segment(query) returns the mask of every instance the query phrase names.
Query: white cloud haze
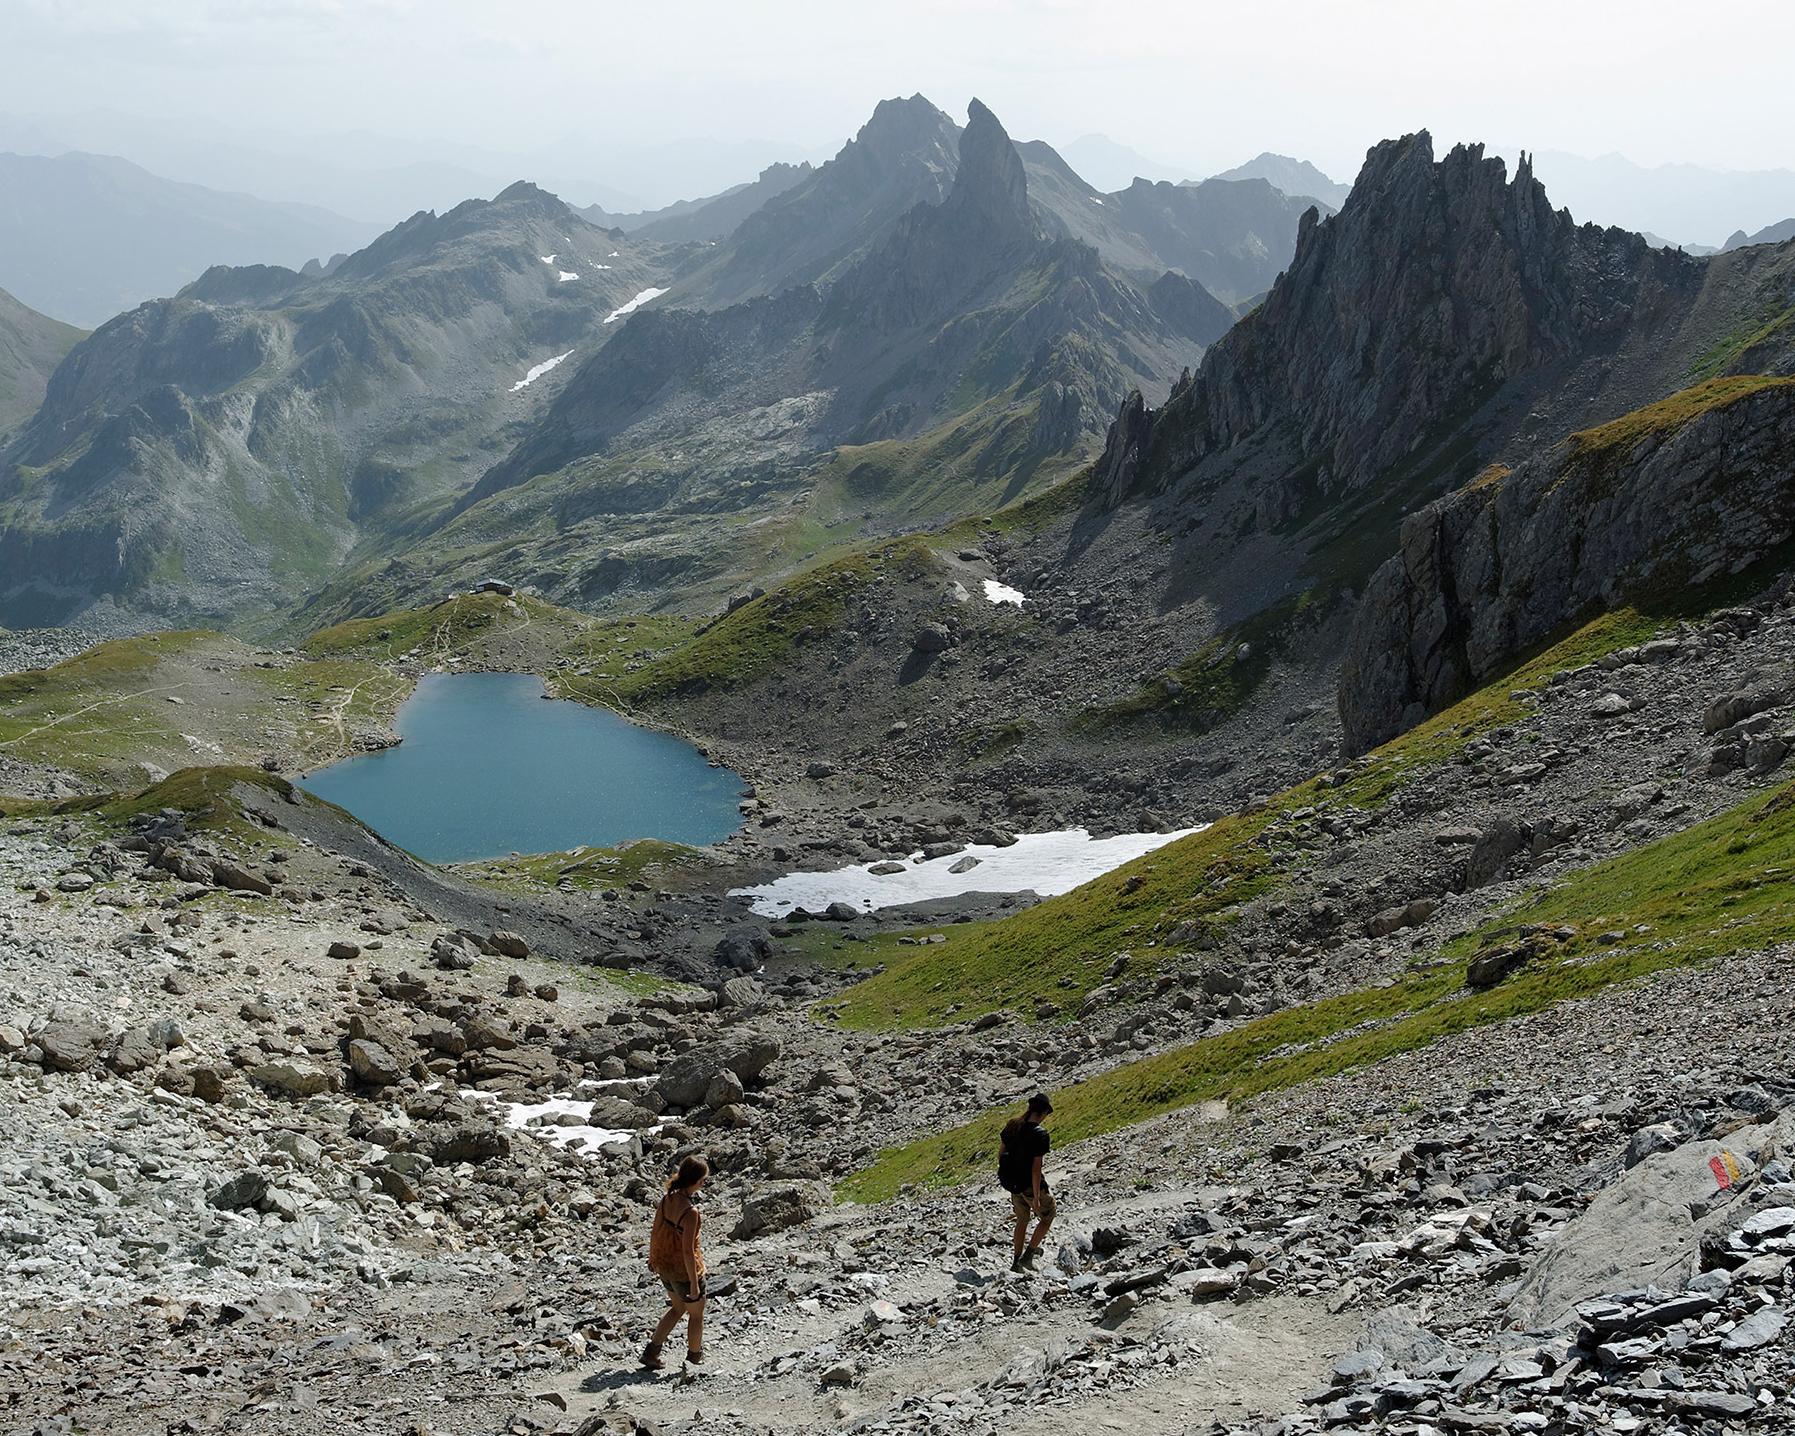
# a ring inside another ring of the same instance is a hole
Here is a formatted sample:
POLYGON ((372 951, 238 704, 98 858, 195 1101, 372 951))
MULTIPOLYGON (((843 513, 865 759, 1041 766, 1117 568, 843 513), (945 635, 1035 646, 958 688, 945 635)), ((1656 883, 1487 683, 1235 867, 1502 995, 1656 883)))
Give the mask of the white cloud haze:
POLYGON ((676 139, 736 140, 761 159, 827 156, 859 125, 879 97, 920 91, 956 114, 977 93, 1016 135, 1061 144, 1100 131, 1179 171, 1201 176, 1268 149, 1307 157, 1347 180, 1374 141, 1426 125, 1442 145, 1456 139, 1742 168, 1795 165, 1795 105, 1786 67, 1795 47, 1795 6, 1764 0, 1728 4, 1723 25, 1663 0, 1485 4, 1295 0, 1263 6, 1081 0, 919 0, 851 5, 800 0, 688 0, 678 5, 457 0, 0 0, 0 110, 53 117, 97 108, 207 126, 245 144, 259 131, 302 136, 361 131, 407 140, 406 159, 426 153, 578 151, 599 183, 618 154, 676 139))

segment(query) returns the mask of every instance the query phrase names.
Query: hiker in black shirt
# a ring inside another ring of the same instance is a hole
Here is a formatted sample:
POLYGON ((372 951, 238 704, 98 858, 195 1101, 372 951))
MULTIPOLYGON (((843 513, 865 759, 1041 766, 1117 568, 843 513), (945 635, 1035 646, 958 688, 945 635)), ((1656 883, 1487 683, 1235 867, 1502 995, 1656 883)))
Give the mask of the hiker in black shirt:
POLYGON ((1044 1092, 1030 1098, 1025 1112, 1007 1123, 1002 1132, 999 1162, 999 1183, 1011 1194, 1014 1220, 1014 1256, 1011 1271, 1019 1272, 1033 1268, 1057 1211, 1043 1172, 1043 1159, 1051 1147, 1050 1138, 1042 1123, 1053 1108, 1044 1092), (1037 1221, 1032 1236, 1028 1236, 1031 1216, 1037 1221))

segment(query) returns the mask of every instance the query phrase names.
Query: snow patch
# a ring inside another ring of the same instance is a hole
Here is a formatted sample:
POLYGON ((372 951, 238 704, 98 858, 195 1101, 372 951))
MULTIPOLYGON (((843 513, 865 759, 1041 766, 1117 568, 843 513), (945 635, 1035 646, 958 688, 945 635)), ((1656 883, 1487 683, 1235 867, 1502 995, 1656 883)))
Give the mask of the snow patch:
POLYGON ((983 589, 986 599, 993 604, 1011 604, 1020 608, 1026 601, 1025 595, 1017 589, 992 579, 984 579, 983 589))
POLYGON ((619 257, 619 252, 614 250, 609 253, 608 257, 612 258, 619 257))
POLYGON ((655 288, 651 287, 640 292, 630 301, 609 314, 603 322, 608 324, 635 311, 642 305, 668 292, 667 288, 655 288))
POLYGON ((579 279, 580 275, 576 272, 562 271, 557 270, 557 275, 559 282, 565 283, 579 279))
POLYGON ((793 872, 764 885, 733 890, 729 896, 749 898, 751 910, 765 917, 779 917, 798 907, 821 913, 833 902, 847 902, 865 911, 976 892, 1002 893, 1032 891, 1044 897, 1067 892, 1148 852, 1202 830, 1198 827, 1170 833, 1127 834, 1097 839, 1081 828, 1021 836, 1009 847, 971 844, 955 856, 924 860, 919 853, 911 855, 902 872, 876 875, 868 871, 875 864, 864 864, 827 872, 793 872), (956 873, 949 870, 968 855, 978 861, 968 871, 956 873))
POLYGON ((558 1147, 576 1146, 595 1155, 606 1142, 626 1142, 638 1134, 626 1129, 608 1129, 592 1126, 585 1120, 569 1125, 546 1124, 531 1126, 533 1119, 545 1116, 569 1116, 584 1119, 590 1116, 591 1102, 569 1096, 553 1097, 537 1103, 512 1102, 478 1090, 464 1089, 460 1095, 473 1101, 493 1104, 502 1111, 507 1129, 520 1130, 558 1147))
POLYGON ((527 387, 540 377, 553 369, 569 357, 574 351, 570 349, 530 368, 522 379, 511 386, 511 392, 515 393, 527 387))
POLYGON ((557 255, 552 253, 551 254, 539 256, 541 262, 552 265, 556 262, 557 255))
POLYGON ((1094 195, 1090 196, 1093 203, 1102 206, 1104 203, 1103 199, 1097 196, 1094 195))

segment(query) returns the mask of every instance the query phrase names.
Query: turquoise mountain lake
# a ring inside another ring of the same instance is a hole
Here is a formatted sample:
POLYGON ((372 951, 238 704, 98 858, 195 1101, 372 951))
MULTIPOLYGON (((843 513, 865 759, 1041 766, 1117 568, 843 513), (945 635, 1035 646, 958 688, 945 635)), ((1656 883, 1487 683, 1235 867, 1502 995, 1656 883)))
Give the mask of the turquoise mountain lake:
POLYGON ((570 701, 545 701, 541 680, 524 674, 426 675, 398 713, 394 725, 404 741, 398 747, 341 761, 301 779, 299 786, 346 809, 391 842, 431 862, 446 863, 654 838, 697 845, 718 842, 738 828, 742 780, 679 739, 632 725, 614 714, 570 701))

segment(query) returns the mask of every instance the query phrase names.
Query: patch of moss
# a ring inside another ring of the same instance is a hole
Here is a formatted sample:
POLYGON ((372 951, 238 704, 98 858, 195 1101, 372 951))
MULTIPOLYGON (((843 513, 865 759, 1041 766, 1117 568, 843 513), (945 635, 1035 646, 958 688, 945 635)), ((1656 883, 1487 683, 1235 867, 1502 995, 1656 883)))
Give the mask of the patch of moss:
POLYGON ((958 743, 969 759, 974 762, 995 760, 1019 747, 1035 729, 1035 723, 1025 719, 1016 718, 969 725, 959 736, 958 743))
POLYGON ((1594 428, 1573 433, 1567 441, 1573 458, 1586 460, 1603 456, 1623 454, 1648 439, 1669 436, 1706 413, 1716 411, 1767 389, 1795 389, 1795 379, 1763 375, 1738 375, 1712 378, 1594 428))
MULTIPOLYGON (((1458 1032, 1524 1015, 1670 968, 1795 940, 1795 784, 1788 784, 1696 826, 1584 870, 1536 897, 1507 918, 1489 923, 1444 948, 1441 959, 1390 985, 1364 989, 1260 1018, 1223 1033, 1121 1067, 1055 1093, 1054 1134, 1065 1142, 1101 1135, 1201 1101, 1243 1099, 1337 1074, 1435 1043, 1458 1032), (1510 936, 1517 921, 1577 929, 1557 950, 1486 991, 1466 987, 1466 969, 1473 954, 1510 936)), ((842 1196, 862 1201, 884 1200, 906 1185, 948 1185, 994 1164, 998 1131, 1009 1113, 997 1110, 958 1128, 888 1150, 840 1186, 842 1196)))

